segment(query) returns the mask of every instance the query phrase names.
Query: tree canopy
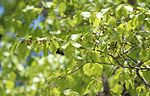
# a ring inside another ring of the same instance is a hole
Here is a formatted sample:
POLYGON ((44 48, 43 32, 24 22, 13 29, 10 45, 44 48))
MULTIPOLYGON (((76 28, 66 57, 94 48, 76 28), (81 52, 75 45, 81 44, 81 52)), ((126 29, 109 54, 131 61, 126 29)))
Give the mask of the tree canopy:
POLYGON ((150 96, 150 0, 0 0, 0 96, 150 96))

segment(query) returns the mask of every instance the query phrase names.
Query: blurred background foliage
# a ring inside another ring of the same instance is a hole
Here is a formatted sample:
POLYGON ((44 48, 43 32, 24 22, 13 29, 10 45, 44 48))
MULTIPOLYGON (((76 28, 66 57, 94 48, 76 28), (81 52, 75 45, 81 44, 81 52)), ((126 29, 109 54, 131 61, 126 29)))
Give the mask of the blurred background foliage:
MULTIPOLYGON (((146 61, 144 66, 150 66, 150 62, 148 58, 150 57, 150 39, 150 0, 0 0, 0 96, 84 96, 94 96, 98 93, 104 90, 101 76, 104 72, 108 79, 110 90, 112 96, 122 96, 119 94, 124 94, 123 90, 128 92, 131 95, 122 95, 125 96, 149 96, 150 94, 149 89, 143 84, 141 82, 140 78, 136 75, 135 70, 130 67, 136 63, 133 60, 141 61, 146 61), (114 59, 108 57, 107 54, 111 54, 117 57, 120 49, 125 51, 133 47, 136 49, 128 54, 126 54, 135 59, 131 60, 127 57, 129 60, 118 59, 118 61, 129 67, 127 68, 123 68, 116 64, 113 65, 112 63, 116 63, 114 59), (97 49, 104 51, 104 53, 98 53, 97 49), (112 62, 110 67, 104 64, 112 62), (98 62, 106 62, 102 64, 98 64, 98 62), (120 45, 124 43, 129 43, 126 45, 120 45), (127 89, 123 89, 125 85, 127 89), (131 65, 126 65, 131 62, 131 65)), ((149 71, 140 71, 142 75, 150 84, 149 71)))

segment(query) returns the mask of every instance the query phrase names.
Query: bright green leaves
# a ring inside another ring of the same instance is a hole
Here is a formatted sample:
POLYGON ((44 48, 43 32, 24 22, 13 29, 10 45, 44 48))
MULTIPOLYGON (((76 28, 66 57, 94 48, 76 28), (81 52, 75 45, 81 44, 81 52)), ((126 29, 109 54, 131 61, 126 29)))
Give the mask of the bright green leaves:
POLYGON ((149 89, 148 91, 144 85, 142 85, 136 88, 136 93, 139 93, 140 96, 149 96, 149 89))
POLYGON ((78 51, 76 51, 78 47, 79 49, 82 45, 76 41, 81 37, 82 34, 78 33, 80 34, 72 34, 70 38, 70 41, 64 43, 64 45, 63 43, 61 47, 64 51, 64 53, 67 58, 71 58, 76 56, 73 56, 76 54, 74 53, 78 51))
POLYGON ((81 15, 85 18, 83 19, 90 18, 91 14, 90 12, 82 12, 81 15))
MULTIPOLYGON (((60 92, 59 88, 54 88, 50 90, 50 95, 56 96, 60 96, 61 93, 60 92)), ((49 92, 49 91, 48 90, 48 92, 49 92)))
POLYGON ((92 76, 99 77, 102 75, 103 70, 103 66, 97 63, 88 63, 84 65, 83 68, 84 74, 88 76, 91 76, 94 77, 92 76))
POLYGON ((138 60, 140 56, 139 57, 140 53, 139 54, 140 50, 141 49, 138 49, 133 51, 129 54, 129 58, 130 57, 135 60, 138 60))
POLYGON ((80 33, 78 34, 72 34, 70 38, 72 41, 71 40, 71 45, 75 47, 76 48, 80 48, 81 46, 81 44, 77 42, 76 41, 83 35, 80 33))
POLYGON ((150 82, 150 75, 149 77, 150 73, 149 71, 144 71, 142 72, 145 79, 149 84, 150 82))
POLYGON ((123 88, 122 85, 118 84, 114 84, 116 85, 112 88, 112 92, 118 94, 118 95, 122 93, 123 88))
MULTIPOLYGON (((148 73, 150 52, 149 49, 150 43, 150 20, 149 1, 137 0, 135 6, 127 4, 127 0, 123 0, 124 2, 117 0, 48 0, 41 1, 31 0, 23 0, 15 3, 12 7, 15 11, 6 12, 1 18, 2 23, 0 26, 0 34, 4 35, 0 41, 0 52, 2 53, 0 56, 0 78, 4 78, 4 86, 0 86, 0 90, 5 88, 10 90, 10 93, 5 95, 24 96, 42 94, 37 90, 44 89, 45 95, 54 96, 81 96, 85 95, 94 96, 99 92, 103 91, 105 85, 102 84, 101 74, 106 76, 109 83, 110 93, 113 96, 119 96, 123 94, 124 86, 126 87, 126 92, 130 92, 130 95, 149 96, 147 89, 138 76, 135 71, 137 67, 138 62, 143 62, 139 69, 140 75, 150 84, 149 71, 148 73), (32 23, 35 23, 38 22, 40 28, 34 29, 36 26, 30 27, 32 23), (46 80, 49 76, 54 78, 46 80), (9 32, 14 34, 10 36, 9 32), (43 19, 42 15, 46 16, 43 19), (43 83, 46 87, 43 88, 43 83), (43 15, 47 13, 47 16, 43 15), (17 85, 19 80, 19 85, 17 85)), ((4 5, 5 9, 9 11, 10 7, 4 5)), ((7 4, 6 0, 1 0, 0 2, 4 2, 7 4)))
POLYGON ((64 45, 66 46, 62 46, 62 47, 64 51, 64 55, 68 58, 73 58, 74 56, 74 51, 75 53, 74 49, 75 51, 75 47, 70 44, 72 43, 69 42, 64 45))
POLYGON ((59 12, 61 16, 62 16, 66 15, 64 13, 66 9, 67 8, 66 3, 62 2, 61 4, 60 2, 59 8, 59 12))
POLYGON ((116 80, 120 78, 120 76, 123 71, 123 69, 121 68, 117 70, 113 78, 116 80))
MULTIPOLYGON (((55 54, 59 47, 59 45, 57 41, 53 39, 54 40, 51 40, 49 48, 52 53, 55 54)), ((47 50, 47 52, 48 52, 48 51, 47 50)))
POLYGON ((17 42, 17 40, 11 48, 10 51, 11 54, 17 53, 17 55, 18 55, 20 59, 26 58, 29 54, 30 50, 27 46, 29 46, 27 44, 22 42, 17 42))
POLYGON ((98 14, 97 12, 96 16, 98 19, 102 19, 104 17, 104 13, 105 14, 111 9, 109 8, 105 8, 107 9, 102 9, 98 14))
POLYGON ((2 82, 0 82, 0 91, 2 96, 6 96, 6 91, 5 90, 2 82))
POLYGON ((76 42, 71 42, 72 46, 77 47, 75 48, 80 48, 81 46, 82 45, 76 42))
POLYGON ((13 89, 14 87, 14 82, 10 80, 6 80, 5 85, 6 83, 6 88, 9 89, 13 89))
POLYGON ((88 85, 85 90, 84 95, 86 95, 95 96, 96 94, 97 93, 101 91, 102 87, 103 86, 102 81, 98 80, 92 80, 88 85))
POLYGON ((99 52, 95 51, 89 51, 88 53, 87 51, 86 60, 88 62, 93 62, 98 63, 100 60, 100 56, 99 52))
POLYGON ((72 34, 71 36, 71 40, 75 41, 79 39, 80 38, 82 34, 80 33, 78 34, 72 34))
POLYGON ((115 35, 113 36, 116 37, 117 41, 119 40, 119 41, 124 37, 122 36, 128 37, 129 34, 126 29, 126 24, 122 23, 124 24, 120 24, 115 30, 114 28, 114 32, 111 34, 115 35))
MULTIPOLYGON (((114 26, 117 24, 116 19, 114 16, 109 16, 107 18, 107 23, 114 26)), ((113 15, 113 13, 109 13, 112 14, 113 15)))
POLYGON ((15 42, 11 48, 10 51, 10 53, 14 53, 16 49, 19 45, 19 42, 15 42))
POLYGON ((51 8, 53 5, 53 3, 51 2, 42 2, 42 5, 46 8, 51 8))
POLYGON ((126 11, 131 12, 133 12, 133 6, 127 5, 124 6, 124 7, 126 11))
POLYGON ((95 42, 93 40, 94 37, 92 33, 88 32, 90 33, 86 32, 82 38, 82 46, 87 49, 90 50, 94 48, 95 44, 95 42))
POLYGON ((78 23, 78 19, 77 16, 74 16, 72 20, 70 17, 68 18, 67 19, 68 24, 72 27, 73 27, 78 23))
POLYGON ((148 49, 144 50, 141 50, 140 53, 140 57, 142 61, 147 61, 150 57, 150 50, 148 49))
POLYGON ((138 14, 134 16, 131 22, 133 22, 131 24, 133 25, 131 25, 133 28, 134 29, 142 25, 143 23, 143 21, 145 17, 143 14, 138 14))
POLYGON ((48 56, 48 50, 49 52, 48 47, 48 43, 45 42, 44 45, 43 49, 44 53, 44 56, 48 56))
POLYGON ((65 89, 67 90, 63 90, 65 91, 63 92, 65 96, 79 96, 79 93, 74 91, 70 89, 65 89))
POLYGON ((30 5, 26 6, 27 7, 23 9, 23 12, 26 12, 34 9, 34 6, 28 6, 30 5))
POLYGON ((118 68, 114 74, 108 79, 110 88, 112 92, 115 96, 121 94, 123 92, 123 88, 122 84, 125 84, 127 90, 129 90, 133 91, 135 87, 134 84, 133 80, 132 82, 133 77, 135 77, 135 75, 131 74, 129 69, 118 68))
POLYGON ((133 7, 129 5, 126 5, 122 4, 118 6, 115 11, 116 11, 116 16, 117 18, 121 18, 123 15, 126 19, 128 17, 129 13, 133 12, 133 7))
POLYGON ((98 26, 101 21, 100 19, 96 18, 94 18, 93 22, 93 26, 96 27, 98 26))
POLYGON ((27 57, 29 55, 30 51, 30 50, 27 46, 26 44, 22 43, 21 42, 17 48, 18 50, 18 55, 21 59, 22 56, 22 59, 27 57))
MULTIPOLYGON (((108 21, 108 18, 109 18, 109 21, 110 21, 110 19, 112 19, 110 15, 109 17, 107 16, 108 14, 107 13, 109 12, 110 8, 101 9, 101 11, 100 12, 94 13, 95 16, 94 16, 95 18, 92 18, 93 19, 93 25, 94 27, 98 27, 99 24, 104 22, 103 21, 108 21), (108 18, 107 17, 108 17, 108 18)), ((113 21, 113 20, 112 21, 113 21)))
POLYGON ((66 49, 70 44, 70 42, 65 42, 67 43, 62 44, 61 48, 64 49, 66 49))
MULTIPOLYGON (((92 77, 100 78, 103 73, 103 66, 97 63, 86 63, 83 67, 83 71, 85 75, 92 77)), ((101 80, 92 80, 88 85, 85 90, 84 94, 88 95, 92 95, 92 96, 97 94, 101 89, 103 85, 101 80)), ((91 52, 87 53, 87 61, 91 60, 91 62, 99 62, 99 53, 95 51, 89 51, 91 52)))

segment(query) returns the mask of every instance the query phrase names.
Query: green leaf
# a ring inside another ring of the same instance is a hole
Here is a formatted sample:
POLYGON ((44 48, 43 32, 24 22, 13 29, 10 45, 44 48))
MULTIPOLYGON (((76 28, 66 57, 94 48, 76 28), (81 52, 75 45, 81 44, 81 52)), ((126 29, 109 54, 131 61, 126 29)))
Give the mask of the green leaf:
POLYGON ((93 25, 94 27, 98 26, 101 21, 101 19, 95 18, 94 22, 93 20, 93 25))
POLYGON ((51 95, 60 96, 60 90, 57 88, 53 88, 51 91, 51 95))
POLYGON ((72 20, 70 17, 67 19, 69 26, 70 24, 72 28, 73 27, 78 23, 78 19, 77 16, 74 16, 72 20))
POLYGON ((84 94, 88 94, 92 93, 93 90, 95 86, 94 85, 94 84, 95 83, 93 79, 88 85, 85 90, 84 94))
POLYGON ((76 92, 70 89, 66 89, 66 91, 65 89, 63 93, 66 95, 64 96, 79 96, 79 93, 76 92))
POLYGON ((42 2, 42 5, 46 8, 51 8, 53 5, 53 3, 51 2, 42 2))
POLYGON ((43 50, 44 52, 44 56, 48 56, 48 52, 49 50, 48 45, 45 41, 43 50))
POLYGON ((77 47, 75 48, 80 48, 81 46, 82 45, 76 42, 71 42, 72 46, 77 47))
POLYGON ((123 7, 125 8, 125 9, 130 12, 133 12, 133 7, 128 5, 127 5, 123 7))
POLYGON ((75 52, 74 54, 75 50, 74 52, 75 48, 75 47, 70 44, 64 49, 64 54, 66 57, 71 59, 72 57, 73 59, 75 52))
POLYGON ((95 63, 100 61, 100 56, 99 52, 95 51, 89 51, 87 54, 86 58, 88 62, 95 62, 95 63))
POLYGON ((85 94, 91 95, 95 95, 101 90, 103 86, 102 81, 100 81, 92 80, 88 85, 85 90, 84 93, 85 94))
POLYGON ((99 19, 103 18, 104 14, 105 14, 111 9, 109 8, 104 8, 106 9, 101 9, 101 11, 96 14, 96 17, 99 19))
POLYGON ((89 50, 92 50, 94 48, 95 44, 95 42, 93 40, 94 37, 92 33, 88 32, 86 32, 83 37, 82 44, 82 46, 89 50))
POLYGON ((119 18, 123 17, 123 16, 127 18, 130 13, 133 12, 133 7, 129 5, 121 4, 116 8, 115 12, 116 10, 116 16, 119 18))
POLYGON ((0 91, 2 96, 6 96, 6 91, 4 87, 4 85, 1 81, 0 83, 0 91))
POLYGON ((120 67, 116 72, 114 76, 115 81, 116 80, 120 78, 120 76, 123 71, 122 67, 121 69, 120 67))
POLYGON ((27 11, 35 9, 34 8, 34 6, 28 6, 30 5, 26 6, 27 7, 23 9, 23 12, 27 12, 27 11))
POLYGON ((150 78, 149 74, 150 76, 150 71, 144 71, 142 72, 145 79, 149 84, 150 82, 150 78))
POLYGON ((11 89, 15 88, 14 87, 14 82, 9 80, 6 80, 5 85, 6 83, 6 88, 11 89))
POLYGON ((80 38, 82 34, 81 33, 79 34, 72 34, 71 36, 71 40, 76 41, 80 38))
POLYGON ((150 55, 150 50, 141 50, 140 53, 140 58, 143 60, 141 61, 145 61, 149 59, 150 55))
POLYGON ((145 95, 148 96, 150 95, 150 92, 149 92, 145 95))
MULTIPOLYGON (((28 47, 28 45, 24 44, 26 43, 21 43, 17 45, 19 46, 17 47, 18 51, 18 56, 21 58, 25 58, 29 55, 30 51, 30 49, 26 47, 28 47)), ((30 47, 32 46, 29 46, 29 48, 30 47)))
POLYGON ((114 93, 121 94, 122 92, 123 87, 121 85, 117 84, 116 84, 112 90, 114 93))
POLYGON ((15 45, 14 43, 10 50, 10 53, 14 53, 16 49, 19 45, 20 43, 19 42, 15 42, 15 45))
POLYGON ((88 63, 83 66, 83 71, 85 75, 90 76, 101 76, 103 71, 103 66, 97 63, 88 63))
POLYGON ((91 17, 91 13, 89 12, 82 12, 81 15, 82 16, 85 18, 90 18, 91 17))
POLYGON ((150 0, 139 0, 134 4, 129 4, 131 0, 0 0, 0 72, 0 80, 2 81, 0 84, 0 95, 17 96, 36 96, 39 94, 42 96, 81 96, 85 95, 90 96, 95 96, 104 91, 101 76, 102 74, 106 76, 109 84, 110 94, 113 96, 119 96, 124 95, 124 86, 126 86, 126 91, 130 93, 130 95, 137 96, 149 96, 149 90, 141 81, 138 77, 135 71, 136 63, 141 62, 145 63, 140 68, 148 67, 139 71, 144 80, 150 83, 148 68, 150 67, 150 46, 150 0), (39 52, 43 52, 45 57, 40 56, 39 52), (51 54, 48 54, 49 50, 51 54), (120 66, 121 63, 124 66, 120 66))
MULTIPOLYGON (((53 39, 50 43, 50 44, 49 48, 50 50, 53 54, 56 54, 56 52, 59 47, 59 46, 58 42, 53 39)), ((48 52, 47 47, 46 49, 47 54, 48 52)), ((45 46, 48 46, 48 42, 47 45, 45 46)))
POLYGON ((67 8, 66 3, 62 2, 61 2, 59 6, 59 12, 61 16, 63 16, 66 9, 67 8))
POLYGON ((139 59, 139 53, 140 55, 139 51, 140 53, 140 49, 136 49, 138 50, 134 50, 128 55, 135 60, 139 59))
POLYGON ((68 42, 64 43, 61 47, 62 49, 66 49, 70 44, 70 42, 68 42))

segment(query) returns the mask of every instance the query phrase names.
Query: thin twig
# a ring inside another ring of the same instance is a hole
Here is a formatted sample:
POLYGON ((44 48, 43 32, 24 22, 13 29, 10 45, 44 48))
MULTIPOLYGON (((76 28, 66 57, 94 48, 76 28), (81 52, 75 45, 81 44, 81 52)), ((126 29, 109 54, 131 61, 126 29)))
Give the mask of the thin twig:
POLYGON ((67 76, 72 74, 81 69, 85 64, 86 63, 83 64, 77 68, 73 70, 69 73, 68 73, 65 75, 60 77, 61 81, 64 77, 65 79, 67 76))

